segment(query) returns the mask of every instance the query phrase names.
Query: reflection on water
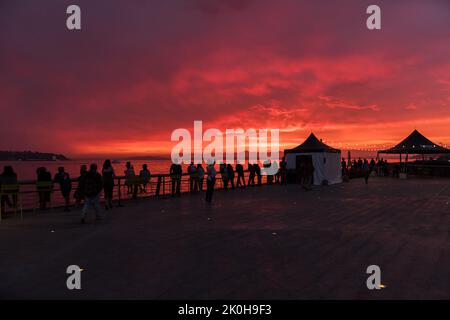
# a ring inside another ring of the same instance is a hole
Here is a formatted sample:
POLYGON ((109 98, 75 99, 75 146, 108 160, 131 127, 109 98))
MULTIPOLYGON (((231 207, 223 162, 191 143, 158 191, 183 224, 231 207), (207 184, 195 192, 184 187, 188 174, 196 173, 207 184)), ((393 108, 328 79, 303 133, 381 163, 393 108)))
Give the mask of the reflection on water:
MULTIPOLYGON (((56 173, 58 167, 63 166, 72 178, 79 177, 80 165, 85 165, 89 168, 90 163, 97 163, 100 172, 103 164, 103 160, 70 160, 68 161, 0 161, 1 168, 6 165, 12 165, 15 171, 18 175, 18 180, 32 180, 36 178, 36 169, 39 167, 46 167, 51 172, 52 176, 56 173)), ((171 160, 130 160, 134 167, 137 175, 141 169, 143 164, 148 164, 151 173, 167 173, 171 164, 171 160)), ((112 164, 117 175, 124 175, 126 160, 112 164)))

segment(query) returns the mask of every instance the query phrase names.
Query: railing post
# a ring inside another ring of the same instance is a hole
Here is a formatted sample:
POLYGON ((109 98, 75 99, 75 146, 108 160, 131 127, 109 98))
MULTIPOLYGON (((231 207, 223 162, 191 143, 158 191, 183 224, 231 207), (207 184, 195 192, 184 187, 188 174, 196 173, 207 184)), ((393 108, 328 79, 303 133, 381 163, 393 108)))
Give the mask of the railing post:
POLYGON ((160 190, 162 178, 161 176, 158 176, 158 179, 156 191, 156 196, 159 196, 160 192, 160 190))
POLYGON ((161 177, 163 178, 163 195, 167 194, 166 193, 165 190, 165 176, 161 177))
POLYGON ((121 203, 121 180, 122 179, 118 178, 118 207, 122 207, 123 205, 121 203))

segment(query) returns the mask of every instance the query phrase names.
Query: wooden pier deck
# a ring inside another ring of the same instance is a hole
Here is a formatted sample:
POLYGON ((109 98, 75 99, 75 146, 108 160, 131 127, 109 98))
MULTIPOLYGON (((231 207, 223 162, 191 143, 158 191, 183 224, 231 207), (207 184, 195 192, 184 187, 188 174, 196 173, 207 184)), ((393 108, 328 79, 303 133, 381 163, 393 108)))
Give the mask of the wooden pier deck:
POLYGON ((367 187, 360 178, 338 185, 317 188, 307 193, 298 185, 257 187, 225 192, 216 192, 211 206, 205 203, 202 195, 184 195, 178 198, 152 198, 126 202, 124 207, 105 212, 104 219, 97 223, 91 214, 86 225, 79 225, 79 210, 74 210, 68 214, 55 210, 37 215, 26 214, 24 220, 7 218, 0 225, 0 298, 44 298, 207 299, 450 299, 450 180, 425 178, 402 181, 388 178, 372 178, 367 187), (369 291, 366 287, 366 267, 373 264, 380 266, 385 289, 369 291), (82 267, 82 290, 69 291, 66 287, 66 267, 74 264, 82 267))

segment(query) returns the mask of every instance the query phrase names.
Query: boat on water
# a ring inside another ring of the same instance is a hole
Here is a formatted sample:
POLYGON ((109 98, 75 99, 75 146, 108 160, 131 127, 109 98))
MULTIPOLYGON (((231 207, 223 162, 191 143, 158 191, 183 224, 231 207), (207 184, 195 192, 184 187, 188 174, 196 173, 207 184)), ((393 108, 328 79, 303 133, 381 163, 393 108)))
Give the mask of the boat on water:
POLYGON ((122 161, 116 159, 111 161, 113 164, 120 164, 121 162, 122 161))

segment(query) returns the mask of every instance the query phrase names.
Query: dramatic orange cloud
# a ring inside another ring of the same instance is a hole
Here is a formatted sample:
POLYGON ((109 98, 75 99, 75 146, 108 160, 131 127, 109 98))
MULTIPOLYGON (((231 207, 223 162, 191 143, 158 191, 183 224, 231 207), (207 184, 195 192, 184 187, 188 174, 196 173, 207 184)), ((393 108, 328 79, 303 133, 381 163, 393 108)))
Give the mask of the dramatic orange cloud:
POLYGON ((79 32, 67 32, 63 18, 69 1, 25 1, 2 3, 0 13, 0 96, 2 116, 0 120, 0 149, 49 151, 65 153, 70 156, 133 155, 168 155, 174 143, 170 141, 171 132, 178 128, 192 129, 194 120, 203 120, 203 128, 279 128, 282 148, 298 145, 313 131, 333 146, 345 149, 376 149, 395 144, 416 128, 437 143, 450 144, 450 37, 449 2, 444 0, 377 1, 382 10, 382 31, 368 31, 365 24, 367 2, 356 0, 345 1, 345 5, 335 1, 262 0, 248 1, 226 0, 110 1, 106 4, 87 0, 77 1, 83 12, 83 29, 79 32))

